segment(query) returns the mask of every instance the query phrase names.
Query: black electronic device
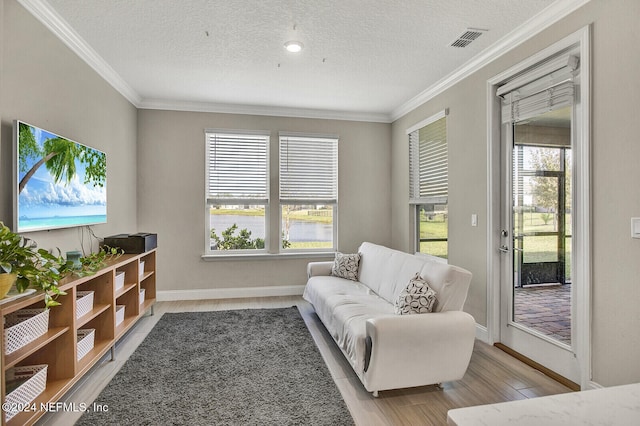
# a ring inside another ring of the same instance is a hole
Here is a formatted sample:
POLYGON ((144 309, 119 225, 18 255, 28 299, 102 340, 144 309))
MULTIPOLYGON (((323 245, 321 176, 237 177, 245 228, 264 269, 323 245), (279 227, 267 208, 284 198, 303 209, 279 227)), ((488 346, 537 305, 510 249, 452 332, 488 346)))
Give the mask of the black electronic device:
POLYGON ((103 245, 113 248, 120 248, 126 253, 137 254, 144 253, 157 247, 157 233, 142 233, 130 234, 120 234, 107 237, 104 238, 103 245))

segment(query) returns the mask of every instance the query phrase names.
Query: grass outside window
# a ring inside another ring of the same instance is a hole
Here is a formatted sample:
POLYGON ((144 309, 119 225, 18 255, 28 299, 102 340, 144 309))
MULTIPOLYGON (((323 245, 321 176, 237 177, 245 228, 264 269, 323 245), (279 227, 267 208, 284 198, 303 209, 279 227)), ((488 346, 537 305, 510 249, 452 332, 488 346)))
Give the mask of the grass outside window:
POLYGON ((448 258, 448 214, 446 211, 446 206, 444 206, 444 211, 438 212, 431 206, 431 211, 425 211, 424 206, 418 206, 417 210, 419 218, 419 252, 428 254, 444 258, 448 258))

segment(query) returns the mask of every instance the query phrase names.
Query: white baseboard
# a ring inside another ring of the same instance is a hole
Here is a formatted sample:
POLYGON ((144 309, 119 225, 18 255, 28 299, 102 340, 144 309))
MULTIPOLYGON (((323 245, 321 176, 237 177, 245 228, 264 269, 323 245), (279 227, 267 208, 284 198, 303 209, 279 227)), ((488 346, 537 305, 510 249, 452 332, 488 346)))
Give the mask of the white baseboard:
POLYGON ((589 381, 586 389, 582 389, 582 390, 586 390, 601 389, 605 387, 593 381, 589 381))
POLYGON ((476 323, 476 338, 481 341, 485 343, 489 343, 489 338, 488 331, 487 327, 480 325, 476 323))
POLYGON ((157 301, 203 300, 212 299, 246 298, 253 297, 286 296, 302 295, 304 290, 305 285, 294 285, 290 286, 276 286, 256 287, 234 288, 210 289, 180 290, 173 290, 157 291, 156 297, 157 301))

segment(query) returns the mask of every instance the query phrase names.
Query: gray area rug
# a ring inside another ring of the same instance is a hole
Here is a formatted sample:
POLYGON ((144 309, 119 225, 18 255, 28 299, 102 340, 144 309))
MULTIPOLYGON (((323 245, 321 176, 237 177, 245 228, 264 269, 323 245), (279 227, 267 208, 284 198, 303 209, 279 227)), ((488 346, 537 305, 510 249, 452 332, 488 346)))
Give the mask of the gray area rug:
POLYGON ((354 425, 353 420, 297 308, 293 307, 280 309, 260 309, 212 312, 166 313, 94 402, 108 405, 108 412, 86 412, 75 425, 354 425))

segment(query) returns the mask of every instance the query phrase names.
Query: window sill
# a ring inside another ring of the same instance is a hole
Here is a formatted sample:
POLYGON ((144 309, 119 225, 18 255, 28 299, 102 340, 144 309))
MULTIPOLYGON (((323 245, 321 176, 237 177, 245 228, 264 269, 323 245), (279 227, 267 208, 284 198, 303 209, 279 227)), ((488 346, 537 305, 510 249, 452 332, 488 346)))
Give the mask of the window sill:
POLYGON ((201 255, 201 259, 205 261, 226 261, 249 260, 263 260, 286 259, 314 259, 318 258, 332 260, 335 256, 335 252, 297 252, 293 253, 256 253, 228 254, 205 254, 201 255))

